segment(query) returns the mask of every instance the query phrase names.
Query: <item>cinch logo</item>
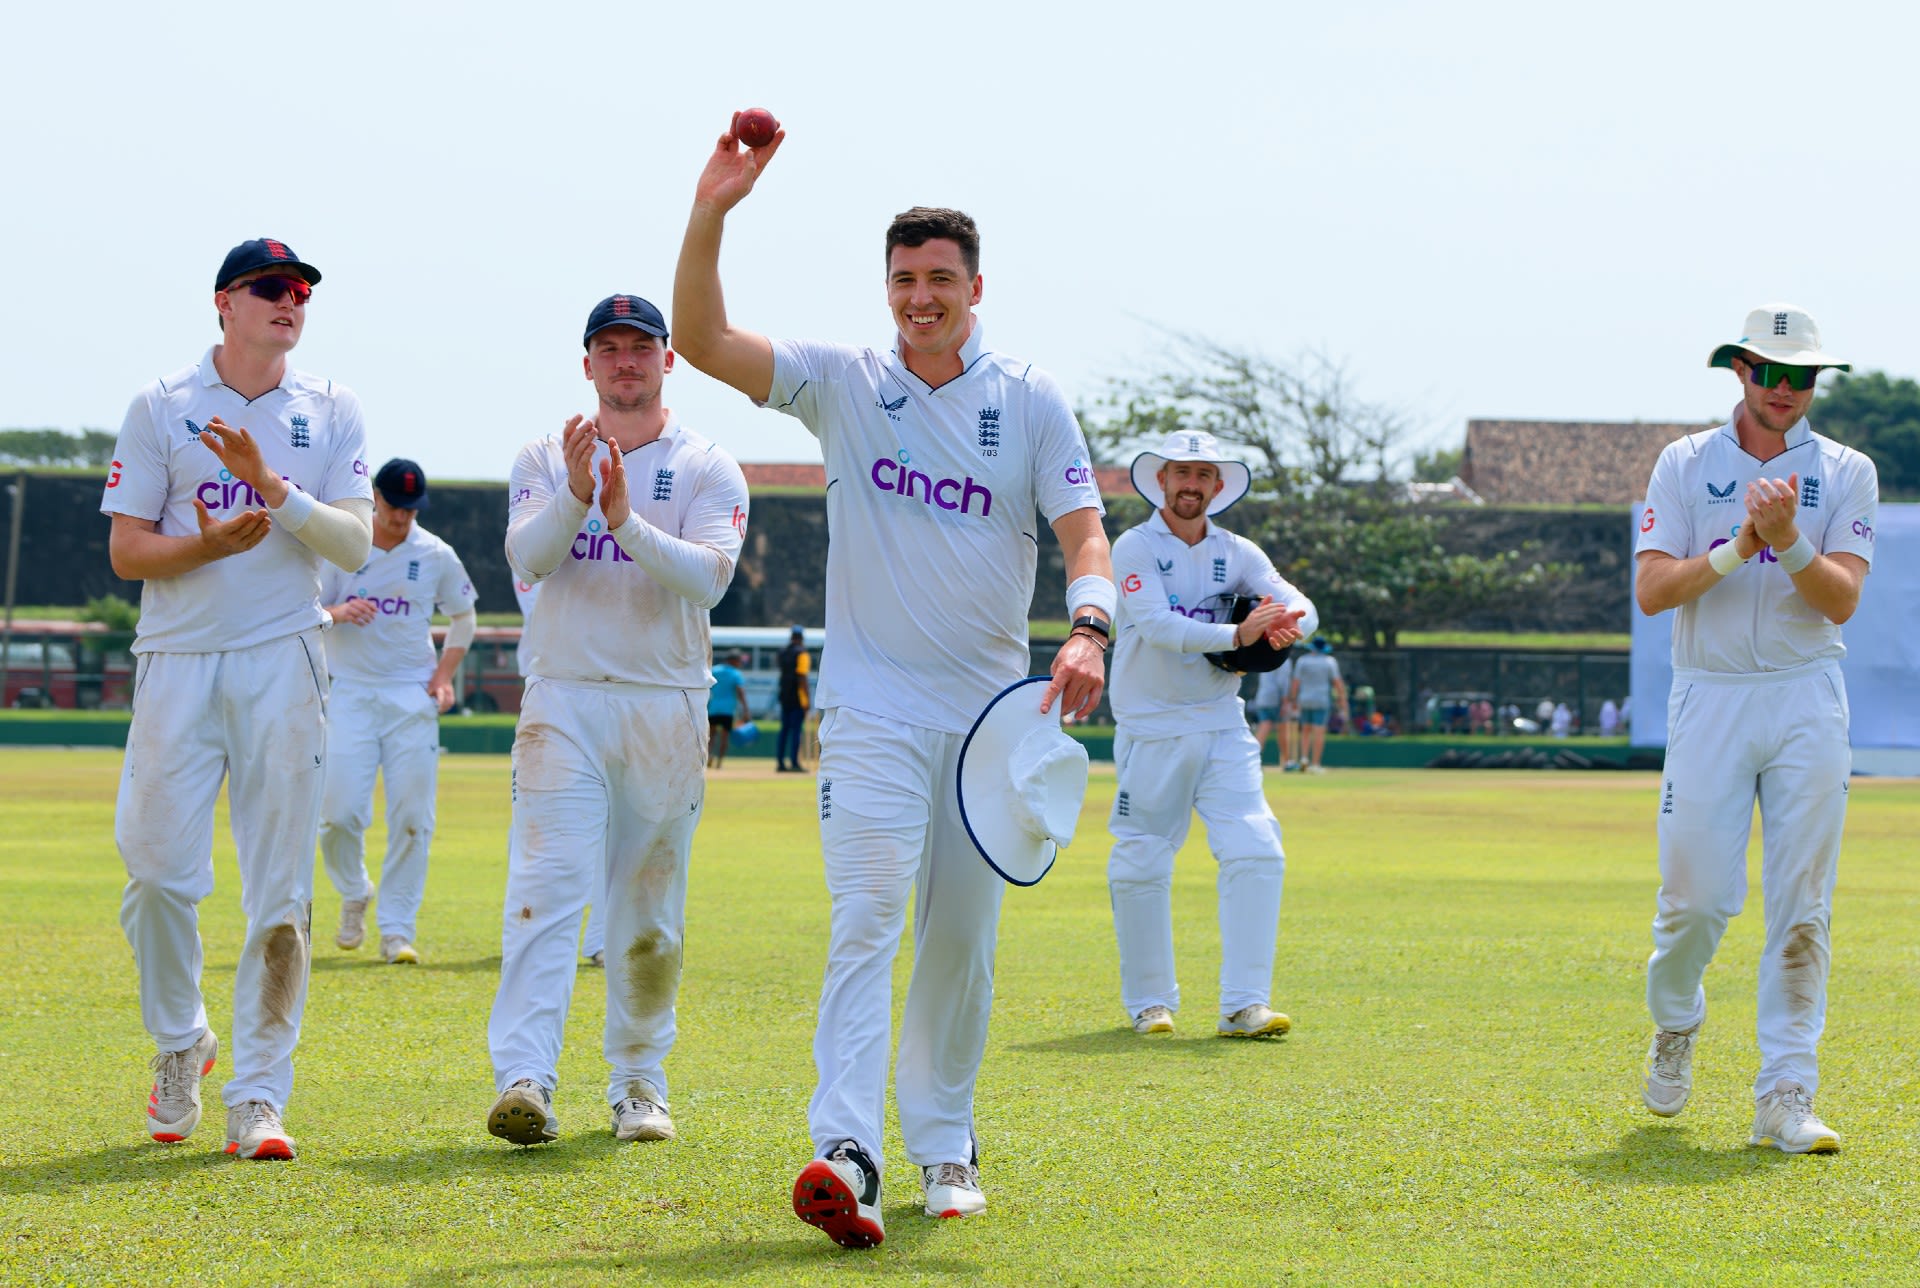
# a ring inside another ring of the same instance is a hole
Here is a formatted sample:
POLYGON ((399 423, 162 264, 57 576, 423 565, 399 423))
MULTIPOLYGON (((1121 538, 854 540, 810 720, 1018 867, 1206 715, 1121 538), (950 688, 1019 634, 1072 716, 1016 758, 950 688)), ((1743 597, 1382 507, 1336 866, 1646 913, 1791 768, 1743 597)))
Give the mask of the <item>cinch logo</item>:
POLYGON ((510 505, 516 505, 520 502, 531 498, 531 488, 522 488, 514 493, 510 501, 510 505))
POLYGON ((1122 589, 1125 594, 1132 594, 1142 589, 1142 578, 1137 574, 1127 574, 1122 583, 1122 589))
MULTIPOLYGON (((106 486, 110 489, 116 487, 121 479, 122 463, 115 459, 111 464, 111 471, 106 486)), ((1856 523, 1855 527, 1857 532, 1860 525, 1856 523)))
POLYGON ((654 502, 667 501, 671 499, 674 470, 662 468, 655 470, 651 498, 654 502))
POLYGON ((373 604, 382 615, 411 616, 411 601, 399 596, 383 597, 368 595, 363 588, 351 595, 349 600, 360 600, 373 604))
POLYGON ((1224 583, 1226 579, 1226 568, 1227 562, 1225 558, 1214 558, 1212 562, 1212 580, 1216 583, 1224 583))
POLYGON ((1655 514, 1650 506, 1644 516, 1640 529, 1643 533, 1651 531, 1655 525, 1655 514))
MULTIPOLYGON (((210 512, 228 509, 237 506, 248 508, 264 507, 264 503, 253 487, 244 481, 236 479, 229 470, 221 469, 217 479, 202 483, 195 491, 195 496, 210 512)), ((300 486, 285 475, 280 477, 296 489, 300 486)))
POLYGON ((1218 620, 1215 610, 1210 607, 1197 607, 1190 609, 1179 607, 1177 597, 1169 596, 1169 610, 1191 620, 1213 623, 1218 620))
POLYGON ((364 459, 356 459, 353 464, 352 471, 355 475, 366 476, 369 472, 364 459))
POLYGON ((1073 485, 1083 485, 1092 482, 1094 472, 1077 457, 1074 462, 1063 472, 1063 477, 1066 482, 1073 485))
POLYGON ((1874 528, 1863 520, 1855 520, 1850 528, 1853 534, 1864 538, 1871 544, 1874 539, 1874 528))
MULTIPOLYGON (((1758 554, 1758 558, 1761 563, 1772 563, 1777 562, 1777 558, 1771 548, 1763 547, 1758 554)), ((1709 544, 1709 551, 1728 543, 1728 538, 1719 538, 1709 544)), ((1736 527, 1730 531, 1737 536, 1738 528, 1736 527)))
POLYGON ((310 448, 309 419, 306 415, 295 415, 290 418, 291 430, 291 446, 295 448, 310 448))
POLYGON ((885 412, 889 419, 897 422, 901 419, 896 413, 908 402, 908 395, 903 395, 892 402, 877 400, 875 405, 885 412))
POLYGON ((1817 508, 1819 503, 1820 482, 1818 478, 1810 476, 1802 481, 1800 497, 1800 506, 1807 508, 1817 508))
POLYGON ((1737 480, 1728 483, 1723 489, 1717 488, 1709 482, 1706 486, 1710 496, 1708 504, 1732 503, 1733 493, 1737 485, 1737 480))
POLYGON ((991 514, 992 495, 989 489, 977 483, 969 476, 962 480, 950 478, 935 480, 925 473, 907 468, 908 454, 903 448, 897 461, 884 457, 876 459, 870 470, 870 479, 878 490, 909 498, 917 497, 922 503, 948 511, 970 514, 973 499, 982 500, 981 518, 991 514), (951 499, 956 492, 960 495, 958 500, 951 499))
POLYGON ((600 520, 590 518, 584 530, 577 534, 571 548, 571 555, 576 561, 590 560, 599 561, 632 562, 632 558, 624 553, 610 532, 603 531, 600 520))

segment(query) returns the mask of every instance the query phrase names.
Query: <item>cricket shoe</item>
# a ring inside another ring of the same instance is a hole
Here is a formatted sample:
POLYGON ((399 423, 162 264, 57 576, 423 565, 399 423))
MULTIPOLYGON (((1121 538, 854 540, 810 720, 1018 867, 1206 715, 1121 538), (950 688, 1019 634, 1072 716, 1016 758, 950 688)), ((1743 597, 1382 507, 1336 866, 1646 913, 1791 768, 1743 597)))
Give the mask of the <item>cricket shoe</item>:
POLYGON ((285 1133, 278 1111, 269 1103, 262 1100, 249 1100, 228 1108, 225 1153, 247 1159, 277 1159, 290 1160, 296 1157, 293 1140, 285 1133))
POLYGON ((1754 1146, 1770 1146, 1788 1154, 1836 1153, 1840 1147, 1839 1135, 1821 1122, 1813 1113, 1811 1097, 1804 1086, 1797 1081, 1781 1080, 1772 1091, 1758 1100, 1750 1144, 1754 1146))
POLYGON ((977 1169, 973 1165, 949 1162, 921 1168, 925 1213, 936 1218, 953 1218, 980 1215, 986 1211, 986 1201, 979 1182, 977 1169))
POLYGON ((559 1135, 557 1116, 552 1107, 550 1091, 529 1077, 514 1081, 497 1099, 488 1114, 488 1129, 491 1134, 515 1144, 530 1146, 555 1140, 559 1135))
POLYGON ((382 956, 388 964, 416 964, 420 961, 418 952, 405 936, 395 935, 382 936, 381 944, 382 956))
POLYGON ((344 950, 353 950, 361 947, 365 937, 365 917, 369 901, 365 899, 344 900, 341 906, 340 921, 336 936, 336 945, 344 950))
POLYGON ((1253 1004, 1220 1019, 1216 1031, 1218 1036, 1244 1038, 1272 1036, 1287 1033, 1290 1028, 1290 1019, 1286 1015, 1273 1011, 1265 1004, 1253 1004))
POLYGON ((187 1138, 196 1129, 201 1117, 200 1083, 214 1065, 218 1048, 217 1037, 206 1029, 191 1046, 179 1051, 157 1053, 150 1063, 155 1075, 147 1106, 147 1129, 152 1139, 165 1143, 177 1143, 187 1138))
POLYGON ((1175 1029, 1173 1014, 1168 1007, 1161 1005, 1150 1005, 1133 1017, 1132 1026, 1134 1033, 1142 1035, 1172 1033, 1175 1029))
POLYGON ((798 1218, 819 1228, 840 1246, 859 1250, 879 1245, 884 1237, 880 1200, 880 1176, 870 1157, 851 1140, 846 1140, 826 1157, 813 1160, 799 1174, 793 1185, 793 1207, 798 1218))
POLYGON ((597 950, 586 957, 586 964, 592 967, 604 969, 605 963, 605 955, 603 950, 597 950))
POLYGON ((1690 1097, 1692 1057, 1699 1030, 1698 1026, 1685 1032, 1663 1030, 1655 1031, 1648 1050, 1642 1101, 1653 1114, 1664 1117, 1674 1117, 1684 1109, 1690 1097))
POLYGON ((675 1128, 664 1099, 648 1081, 631 1079, 626 1086, 627 1097, 612 1107, 612 1130, 617 1139, 623 1141, 659 1141, 675 1139, 675 1128))

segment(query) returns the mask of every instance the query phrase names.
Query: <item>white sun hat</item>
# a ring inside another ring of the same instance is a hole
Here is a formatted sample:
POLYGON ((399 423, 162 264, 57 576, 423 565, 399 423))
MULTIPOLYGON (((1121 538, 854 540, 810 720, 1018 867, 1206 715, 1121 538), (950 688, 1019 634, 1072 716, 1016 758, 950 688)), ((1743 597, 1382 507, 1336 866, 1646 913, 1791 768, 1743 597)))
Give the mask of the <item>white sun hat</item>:
POLYGON ((1823 351, 1818 326, 1805 310, 1788 303, 1768 303, 1755 308, 1748 314, 1741 338, 1736 342, 1719 345, 1712 352, 1709 362, 1710 367, 1731 367, 1731 359, 1745 351, 1764 361, 1789 365, 1828 367, 1850 372, 1851 365, 1823 351))
POLYGON ((1164 493, 1156 476, 1161 468, 1170 461, 1196 461, 1212 463, 1218 466, 1224 487, 1209 503, 1206 513, 1210 516, 1222 513, 1244 496, 1251 486, 1251 471, 1245 463, 1224 454, 1216 437, 1204 431, 1183 430, 1168 435, 1158 451, 1144 452, 1133 461, 1130 472, 1133 485, 1157 510, 1166 504, 1164 493))
POLYGON ((1010 883, 1024 887, 1037 884, 1053 864, 1059 850, 1072 842, 1088 783, 1089 758, 1084 746, 1061 729, 1062 704, 1045 714, 1038 709, 1048 676, 1033 676, 1014 683, 994 698, 975 722, 961 749, 956 777, 960 816, 976 849, 992 869, 1010 883))

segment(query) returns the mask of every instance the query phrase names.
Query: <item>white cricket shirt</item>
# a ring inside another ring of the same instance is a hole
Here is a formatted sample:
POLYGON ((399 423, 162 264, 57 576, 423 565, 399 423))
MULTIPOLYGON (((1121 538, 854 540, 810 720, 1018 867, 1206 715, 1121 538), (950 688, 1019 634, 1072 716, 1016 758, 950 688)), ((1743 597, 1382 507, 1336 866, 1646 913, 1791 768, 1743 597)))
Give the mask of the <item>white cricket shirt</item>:
MULTIPOLYGON (((627 554, 609 531, 598 501, 600 464, 610 455, 606 442, 596 442, 592 465, 596 499, 582 510, 569 488, 560 435, 554 434, 527 445, 515 460, 509 484, 509 528, 530 520, 551 504, 581 510, 577 534, 557 569, 540 578, 516 566, 515 576, 538 585, 538 607, 525 626, 520 648, 524 675, 551 679, 634 683, 704 691, 711 686, 709 611, 658 581, 627 554)), ((727 453, 671 416, 660 437, 624 455, 632 511, 668 537, 710 548, 736 566, 747 521, 748 491, 740 468, 727 453)))
POLYGON ((1232 650, 1235 635, 1227 595, 1272 596, 1277 603, 1306 611, 1298 626, 1306 634, 1317 628, 1319 615, 1308 597, 1281 577, 1259 546, 1208 521, 1203 540, 1191 546, 1168 528, 1163 512, 1158 510, 1144 523, 1122 534, 1113 544, 1113 561, 1120 594, 1109 700, 1117 723, 1133 738, 1155 739, 1245 726, 1245 711, 1239 695, 1242 677, 1214 666, 1203 654, 1232 650))
MULTIPOLYGON (((199 363, 152 383, 135 395, 121 427, 100 510, 158 522, 159 534, 177 537, 197 534, 196 497, 218 522, 266 505, 250 485, 235 479, 198 438, 212 416, 252 434, 268 467, 324 505, 352 497, 372 501, 362 414, 357 396, 333 382, 288 368, 279 385, 250 402, 221 382, 211 348, 199 363)), ((322 557, 276 525, 257 547, 172 577, 145 580, 133 653, 193 653, 244 649, 314 628, 327 620, 318 598, 322 557)))
POLYGON ((370 684, 428 682, 437 666, 437 655, 432 641, 431 618, 436 609, 450 616, 472 610, 477 600, 467 573, 451 546, 415 522, 405 539, 390 551, 374 546, 365 565, 351 574, 330 565, 322 572, 321 603, 325 605, 358 598, 373 603, 377 615, 367 624, 335 623, 329 630, 326 647, 329 670, 334 677, 370 684))
MULTIPOLYGON (((1785 435, 1785 450, 1763 464, 1740 446, 1733 422, 1676 440, 1664 449, 1652 472, 1636 551, 1659 550, 1679 559, 1700 555, 1733 538, 1745 516, 1745 492, 1750 481, 1799 475, 1798 528, 1821 554, 1851 553, 1871 563, 1878 497, 1877 470, 1865 455, 1815 433, 1804 418, 1785 435)), ((1673 669, 1742 674, 1778 671, 1845 654, 1840 628, 1806 602, 1769 550, 1763 550, 1692 602, 1676 608, 1672 632, 1673 669)))
POLYGON ((817 701, 824 708, 844 705, 921 728, 965 733, 993 697, 1029 671, 1027 625, 1037 562, 1036 511, 1050 523, 1077 509, 1102 510, 1086 446, 1070 406, 1052 378, 1029 363, 986 349, 979 320, 960 351, 964 374, 934 389, 909 370, 896 352, 809 341, 774 340, 774 377, 767 405, 799 419, 820 439, 826 465, 829 530, 825 648, 817 701))

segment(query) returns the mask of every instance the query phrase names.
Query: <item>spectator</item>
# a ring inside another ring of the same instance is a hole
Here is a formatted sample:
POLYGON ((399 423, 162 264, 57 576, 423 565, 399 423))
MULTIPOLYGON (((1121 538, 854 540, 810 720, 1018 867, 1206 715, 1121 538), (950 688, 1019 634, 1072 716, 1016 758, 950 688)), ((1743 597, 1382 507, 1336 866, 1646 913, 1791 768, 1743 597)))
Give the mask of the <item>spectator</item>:
POLYGON ((1619 731, 1621 720, 1619 709, 1611 698, 1604 701, 1599 713, 1599 730, 1602 737, 1615 737, 1619 731))
POLYGON ((1565 738, 1569 735, 1572 724, 1572 719, 1570 708, 1563 702, 1555 705, 1552 712, 1550 725, 1552 736, 1556 738, 1565 738))
POLYGON ((714 769, 722 767, 732 731, 737 722, 743 724, 751 719, 750 711, 741 667, 751 664, 746 654, 736 654, 712 667, 713 682, 709 692, 707 712, 709 731, 708 767, 714 769))

